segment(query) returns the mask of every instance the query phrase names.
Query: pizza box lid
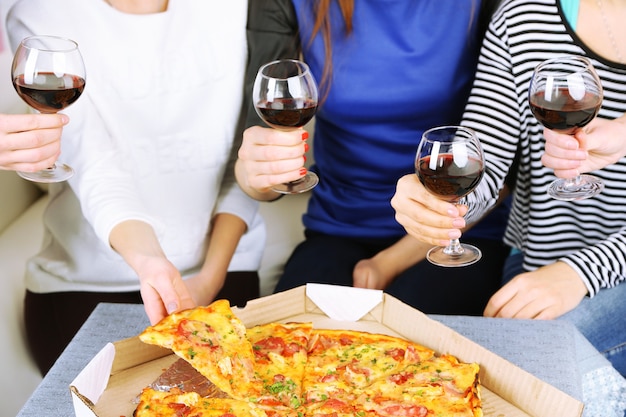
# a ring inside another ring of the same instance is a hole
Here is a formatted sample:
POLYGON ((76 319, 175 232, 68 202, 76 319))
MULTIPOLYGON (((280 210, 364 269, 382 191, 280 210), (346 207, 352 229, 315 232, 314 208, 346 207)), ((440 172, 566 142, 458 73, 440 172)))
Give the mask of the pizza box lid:
MULTIPOLYGON (((435 320, 382 291, 314 284, 307 285, 250 301, 245 308, 232 308, 235 313, 247 327, 270 322, 312 322, 314 327, 357 330, 403 337, 428 347, 440 353, 449 353, 466 362, 477 362, 480 366, 481 395, 484 417, 578 417, 582 415, 582 403, 435 320)), ((80 373, 70 385, 76 417, 131 417, 136 406, 135 400, 143 388, 151 383, 170 365, 178 359, 170 350, 142 343, 137 336, 107 344, 80 373)))

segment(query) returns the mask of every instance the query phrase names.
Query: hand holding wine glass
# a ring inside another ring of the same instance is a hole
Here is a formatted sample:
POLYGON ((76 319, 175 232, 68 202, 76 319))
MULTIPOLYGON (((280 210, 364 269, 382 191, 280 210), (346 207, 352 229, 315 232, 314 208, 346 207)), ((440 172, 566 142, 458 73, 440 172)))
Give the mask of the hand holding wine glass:
MULTIPOLYGON (((74 103, 83 92, 86 78, 84 64, 76 42, 59 36, 30 36, 22 40, 15 53, 12 66, 12 82, 17 93, 28 105, 42 113, 56 113, 74 103)), ((56 162, 52 167, 34 173, 18 172, 20 176, 31 181, 47 183, 65 181, 73 175, 73 170, 68 165, 56 162)))
MULTIPOLYGON (((313 118, 316 112, 318 103, 318 93, 317 86, 308 66, 301 61, 285 59, 271 62, 264 65, 259 69, 253 88, 253 102, 258 115, 271 127, 281 130, 289 130, 303 127, 313 118)), ((306 192, 316 186, 319 180, 316 174, 308 171, 305 176, 297 180, 273 187, 274 191, 284 194, 290 194, 306 192)))
MULTIPOLYGON (((603 89, 599 78, 592 64, 587 58, 579 56, 563 56, 544 61, 535 68, 530 82, 529 95, 529 102, 532 113, 543 126, 561 133, 573 134, 576 130, 585 126, 595 118, 601 106, 603 98, 603 89)), ((567 179, 558 179, 551 183, 548 189, 548 194, 556 199, 567 201, 583 199, 595 196, 603 189, 604 185, 600 178, 587 174, 567 179)))
MULTIPOLYGON (((416 174, 423 186, 431 193, 446 201, 457 204, 461 204, 464 197, 473 191, 482 178, 484 171, 484 156, 482 147, 475 132, 471 129, 458 126, 443 126, 430 129, 424 132, 418 147, 415 162, 416 174)), ((461 244, 458 239, 453 239, 447 247, 435 247, 429 250, 426 258, 435 265, 450 267, 457 267, 470 265, 481 259, 482 253, 477 247, 467 244, 461 244)))

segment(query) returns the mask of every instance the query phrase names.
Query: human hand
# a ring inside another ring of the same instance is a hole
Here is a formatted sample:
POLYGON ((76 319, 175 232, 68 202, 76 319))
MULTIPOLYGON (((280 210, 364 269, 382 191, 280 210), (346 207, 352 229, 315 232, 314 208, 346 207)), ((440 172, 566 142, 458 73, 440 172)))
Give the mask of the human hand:
POLYGON ((196 304, 176 267, 164 257, 148 257, 138 264, 136 270, 139 276, 140 282, 140 290, 144 305, 145 310, 152 325, 154 325, 168 314, 177 311, 195 307, 196 304))
POLYGON ((556 262, 531 272, 523 273, 515 277, 492 296, 485 309, 484 316, 491 317, 529 319, 554 319, 574 309, 588 292, 585 285, 581 279, 573 269, 563 262, 556 262))
POLYGON ((244 189, 249 188, 257 192, 263 193, 269 191, 275 185, 296 180, 304 176, 307 172, 303 165, 306 159, 304 155, 308 148, 306 141, 308 134, 304 129, 285 131, 256 126, 246 129, 243 135, 243 142, 238 152, 237 177, 244 189))
POLYGON ((61 148, 61 137, 63 126, 69 122, 68 116, 63 114, 1 114, 0 119, 0 169, 28 172, 35 172, 52 166, 59 156, 61 148))
POLYGON ((184 281, 196 305, 200 305, 204 306, 208 305, 215 300, 215 298, 223 286, 225 279, 225 275, 220 279, 211 279, 211 277, 205 276, 201 273, 188 278, 184 281))
POLYGON ((466 206, 449 203, 438 198, 426 190, 414 174, 407 174, 398 180, 396 191, 390 203, 396 212, 395 218, 405 229, 409 234, 420 241, 437 246, 446 246, 451 239, 457 239, 461 237, 461 229, 465 227, 465 221, 463 217, 467 211, 466 206))
POLYGON ((355 266, 353 272, 353 286, 359 288, 383 290, 388 286, 393 277, 389 277, 379 263, 373 258, 360 260, 355 266))
POLYGON ((615 163, 626 154, 626 143, 623 139, 626 135, 626 124, 619 119, 611 120, 596 118, 589 125, 582 129, 578 129, 573 136, 556 132, 548 129, 544 129, 545 145, 545 152, 542 158, 543 165, 554 170, 556 176, 562 178, 574 178, 579 174, 593 171, 615 163))

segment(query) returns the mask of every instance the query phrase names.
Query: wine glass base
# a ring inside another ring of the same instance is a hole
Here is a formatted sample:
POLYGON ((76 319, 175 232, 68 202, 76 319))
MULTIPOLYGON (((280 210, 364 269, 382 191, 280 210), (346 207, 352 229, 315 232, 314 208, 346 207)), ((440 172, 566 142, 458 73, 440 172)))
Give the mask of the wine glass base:
POLYGON ((581 175, 574 181, 570 181, 563 179, 554 180, 548 187, 548 193, 552 198, 563 201, 572 201, 586 199, 594 196, 600 193, 604 187, 604 183, 597 177, 590 175, 581 175))
POLYGON ((459 253, 446 253, 446 247, 435 247, 430 249, 427 254, 428 261, 435 265, 445 267, 462 267, 471 265, 479 261, 482 257, 482 252, 475 246, 464 243, 460 245, 463 250, 459 253))
POLYGON ((308 172, 305 176, 297 180, 287 183, 275 185, 272 189, 274 191, 283 194, 298 194, 306 192, 310 190, 316 186, 319 182, 319 178, 316 174, 312 172, 308 172))
POLYGON ((72 177, 75 171, 68 165, 60 163, 56 163, 54 166, 37 172, 24 172, 18 171, 17 174, 21 177, 27 180, 40 183, 53 183, 65 181, 72 177))

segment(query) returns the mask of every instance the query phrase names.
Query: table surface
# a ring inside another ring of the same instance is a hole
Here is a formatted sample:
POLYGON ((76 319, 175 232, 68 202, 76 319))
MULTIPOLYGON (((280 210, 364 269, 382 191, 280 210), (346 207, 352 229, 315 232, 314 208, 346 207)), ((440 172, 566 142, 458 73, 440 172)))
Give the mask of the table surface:
MULTIPOLYGON (((448 316, 430 315, 431 318, 441 322, 465 336, 575 398, 581 399, 581 383, 578 370, 576 346, 576 339, 580 334, 571 324, 558 321, 515 320, 460 316, 448 316)), ((103 303, 98 306, 33 393, 20 412, 17 417, 72 416, 74 412, 69 386, 74 379, 89 362, 107 343, 137 335, 149 324, 142 305, 118 304, 103 303)))

